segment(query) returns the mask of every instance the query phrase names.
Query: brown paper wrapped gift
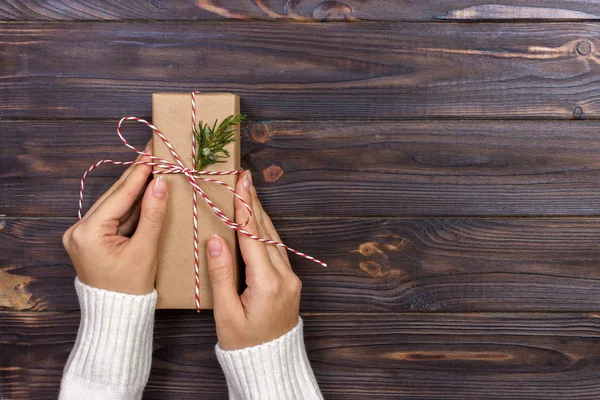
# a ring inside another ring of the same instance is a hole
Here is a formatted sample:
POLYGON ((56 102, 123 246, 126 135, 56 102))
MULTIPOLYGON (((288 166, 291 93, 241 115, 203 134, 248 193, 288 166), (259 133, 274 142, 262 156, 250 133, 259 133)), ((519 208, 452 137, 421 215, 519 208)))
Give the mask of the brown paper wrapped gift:
MULTIPOLYGON (((167 174, 163 177, 168 181, 169 188, 167 217, 162 232, 159 244, 158 267, 156 281, 158 300, 157 308, 182 309, 195 309, 195 280, 194 261, 192 187, 183 174, 167 174)), ((189 93, 157 93, 152 96, 153 123, 168 139, 186 167, 193 167, 192 158, 191 97, 189 93)), ((206 264, 205 247, 206 239, 213 234, 218 234, 226 240, 234 256, 235 265, 239 265, 237 253, 237 239, 236 232, 219 219, 199 194, 197 202, 200 255, 199 274, 200 308, 205 309, 213 309, 212 292, 206 264)), ((213 125, 216 119, 219 124, 226 116, 239 114, 239 96, 227 93, 196 94, 196 120, 213 125)), ((229 219, 234 220, 234 194, 218 184, 201 182, 200 186, 229 219)), ((205 170, 224 171, 237 170, 240 166, 240 150, 239 127, 237 127, 235 141, 226 146, 231 156, 224 162, 208 166, 205 170)), ((161 139, 155 133, 153 143, 153 154, 174 163, 173 157, 161 139)), ((231 186, 236 187, 237 175, 217 177, 231 186)))

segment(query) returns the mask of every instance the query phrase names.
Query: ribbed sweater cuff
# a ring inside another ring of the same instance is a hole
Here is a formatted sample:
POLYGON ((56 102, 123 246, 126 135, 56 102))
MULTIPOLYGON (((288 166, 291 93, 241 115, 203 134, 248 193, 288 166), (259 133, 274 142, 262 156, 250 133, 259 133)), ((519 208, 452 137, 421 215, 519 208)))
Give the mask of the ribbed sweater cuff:
POLYGON ((270 342, 255 346, 238 350, 225 351, 217 344, 216 353, 227 380, 230 395, 230 399, 259 400, 304 400, 323 399, 307 356, 303 336, 303 320, 299 318, 298 324, 288 333, 270 342))
POLYGON ((75 285, 81 309, 81 319, 77 339, 66 365, 63 381, 63 390, 66 383, 71 383, 73 388, 83 385, 90 387, 104 387, 116 390, 115 395, 123 393, 133 397, 128 398, 140 397, 148 378, 151 364, 152 340, 155 308, 157 299, 156 290, 146 295, 134 295, 115 292, 94 288, 84 284, 76 277, 75 285))

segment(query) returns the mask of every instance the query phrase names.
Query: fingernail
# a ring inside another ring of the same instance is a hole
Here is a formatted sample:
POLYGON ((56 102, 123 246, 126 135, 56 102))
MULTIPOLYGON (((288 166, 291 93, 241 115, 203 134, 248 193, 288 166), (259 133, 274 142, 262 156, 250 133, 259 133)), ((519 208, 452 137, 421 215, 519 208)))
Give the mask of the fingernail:
POLYGON ((158 177, 158 178, 154 180, 154 185, 152 189, 152 194, 153 192, 154 197, 161 199, 165 197, 166 197, 167 191, 167 184, 163 177, 158 177))
POLYGON ((144 153, 146 153, 150 151, 152 146, 153 139, 151 138, 148 142, 143 150, 144 153))
POLYGON ((217 235, 213 235, 208 239, 207 243, 207 247, 210 257, 217 257, 221 255, 222 250, 222 246, 221 241, 217 235))
POLYGON ((244 175, 244 186, 246 190, 250 190, 249 189, 252 183, 252 175, 248 170, 244 175))

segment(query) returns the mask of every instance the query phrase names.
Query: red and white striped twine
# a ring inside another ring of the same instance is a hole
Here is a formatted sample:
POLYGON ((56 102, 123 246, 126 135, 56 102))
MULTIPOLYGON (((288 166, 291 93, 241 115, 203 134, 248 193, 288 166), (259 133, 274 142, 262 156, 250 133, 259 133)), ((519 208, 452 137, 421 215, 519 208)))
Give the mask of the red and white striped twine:
MULTIPOLYGON (((143 119, 129 116, 122 118, 117 124, 117 133, 124 145, 140 155, 150 159, 152 161, 117 161, 108 159, 99 161, 90 166, 81 177, 79 198, 78 215, 80 221, 82 217, 84 182, 89 173, 103 164, 126 165, 148 165, 154 167, 153 174, 175 174, 180 173, 184 175, 193 188, 193 199, 194 262, 195 278, 195 300, 196 310, 200 313, 199 278, 199 263, 200 255, 198 231, 197 192, 211 208, 216 216, 220 219, 229 227, 250 238, 266 244, 281 247, 293 253, 326 267, 327 264, 311 256, 294 249, 281 242, 256 236, 244 229, 254 215, 248 203, 236 192, 234 188, 222 181, 202 176, 219 176, 240 174, 244 169, 229 171, 197 171, 193 168, 186 168, 173 147, 161 131, 155 126, 143 119), (136 121, 144 124, 153 130, 165 144, 174 158, 175 163, 138 150, 127 142, 122 133, 121 126, 124 121, 136 121), (234 196, 240 200, 248 212, 248 219, 240 224, 229 219, 206 194, 200 186, 198 181, 214 183, 226 187, 234 196)), ((196 140, 193 130, 196 126, 196 108, 195 95, 200 92, 195 91, 191 93, 192 109, 192 158, 196 158, 196 140)))

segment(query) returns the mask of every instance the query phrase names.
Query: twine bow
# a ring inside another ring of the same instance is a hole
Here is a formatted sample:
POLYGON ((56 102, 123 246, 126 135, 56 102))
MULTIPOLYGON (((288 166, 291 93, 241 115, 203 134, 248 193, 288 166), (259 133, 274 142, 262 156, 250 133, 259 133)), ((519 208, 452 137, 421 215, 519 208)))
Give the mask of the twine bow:
MULTIPOLYGON (((244 229, 250 221, 253 215, 251 207, 233 188, 224 182, 207 176, 213 176, 236 175, 241 173, 243 169, 228 171, 198 171, 192 168, 185 167, 178 154, 163 133, 155 126, 143 119, 130 116, 121 118, 117 126, 117 133, 124 145, 138 154, 148 158, 152 161, 118 161, 107 159, 96 162, 85 171, 81 179, 80 184, 78 215, 80 221, 82 217, 84 183, 88 174, 102 164, 127 165, 148 165, 153 167, 153 174, 183 174, 193 188, 193 215, 195 290, 195 300, 196 310, 200 313, 199 278, 199 260, 200 256, 198 230, 197 193, 201 196, 211 208, 215 215, 229 227, 250 238, 266 244, 281 247, 293 253, 326 267, 327 264, 309 255, 296 250, 281 242, 256 236, 244 229), (121 126, 124 121, 135 121, 146 125, 156 133, 167 147, 174 159, 175 163, 139 150, 127 142, 122 133, 121 126), (199 181, 218 184, 227 188, 234 196, 240 200, 248 212, 248 218, 242 223, 237 223, 231 220, 220 210, 199 185, 199 181)), ((196 140, 193 130, 196 125, 196 110, 195 95, 200 92, 195 91, 191 93, 192 109, 192 159, 196 158, 196 140)))

